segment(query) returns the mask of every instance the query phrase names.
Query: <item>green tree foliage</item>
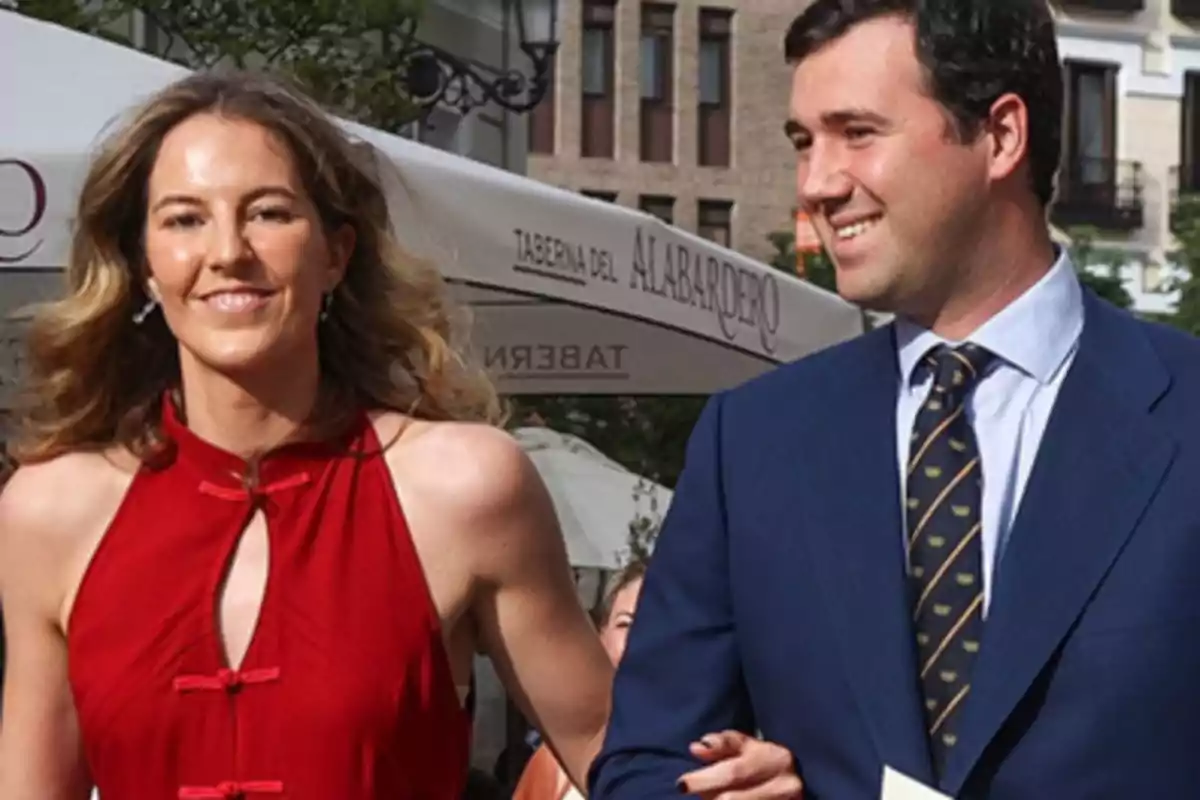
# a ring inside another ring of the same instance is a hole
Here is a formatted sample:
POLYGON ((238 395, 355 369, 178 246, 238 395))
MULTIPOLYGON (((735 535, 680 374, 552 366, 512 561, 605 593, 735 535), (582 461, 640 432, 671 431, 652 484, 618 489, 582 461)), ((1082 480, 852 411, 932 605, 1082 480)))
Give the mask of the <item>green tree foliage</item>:
POLYGON ((117 21, 126 13, 119 3, 109 2, 85 4, 75 0, 18 0, 17 11, 28 16, 47 21, 92 35, 120 42, 127 43, 125 38, 115 31, 117 21))
POLYGON ((668 487, 673 487, 682 469, 686 442, 707 398, 702 396, 522 396, 512 398, 512 425, 541 425, 582 438, 619 463, 638 474, 668 487))
POLYGON ((1177 200, 1172 226, 1177 244, 1169 259, 1181 274, 1174 287, 1179 294, 1176 310, 1164 320, 1194 335, 1200 335, 1200 194, 1185 194, 1177 200))
POLYGON ((291 77, 324 106, 356 121, 393 131, 415 119, 415 108, 406 94, 404 79, 413 48, 407 46, 423 7, 423 0, 94 0, 85 4, 74 0, 20 0, 19 12, 85 32, 128 43, 121 33, 134 11, 143 12, 162 33, 160 54, 188 68, 197 69, 219 65, 266 70, 291 77))
POLYGON ((657 495, 651 493, 651 488, 642 481, 633 490, 634 500, 640 502, 648 498, 649 507, 646 512, 637 514, 630 523, 627 541, 629 546, 624 563, 634 561, 647 561, 652 555, 654 543, 661 528, 665 515, 657 500, 657 495))
POLYGON ((1129 253, 1118 248, 1106 247, 1096 244, 1101 232, 1091 227, 1076 227, 1065 231, 1070 240, 1068 251, 1078 272, 1081 283, 1091 288, 1101 297, 1122 308, 1132 308, 1133 299, 1125 288, 1119 272, 1121 267, 1131 259, 1129 253))

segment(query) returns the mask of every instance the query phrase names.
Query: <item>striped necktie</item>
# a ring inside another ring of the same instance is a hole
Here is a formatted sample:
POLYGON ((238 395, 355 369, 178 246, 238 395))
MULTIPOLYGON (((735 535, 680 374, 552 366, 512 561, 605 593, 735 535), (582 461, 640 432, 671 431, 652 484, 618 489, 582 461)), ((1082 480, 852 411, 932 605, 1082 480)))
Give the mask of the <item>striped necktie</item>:
POLYGON ((992 353, 969 343, 957 348, 937 346, 923 360, 934 376, 932 387, 916 418, 912 434, 906 482, 907 547, 920 676, 935 769, 940 773, 947 755, 957 742, 956 720, 969 693, 971 668, 980 647, 983 622, 981 519, 982 474, 978 445, 965 411, 966 399, 992 357, 992 353))

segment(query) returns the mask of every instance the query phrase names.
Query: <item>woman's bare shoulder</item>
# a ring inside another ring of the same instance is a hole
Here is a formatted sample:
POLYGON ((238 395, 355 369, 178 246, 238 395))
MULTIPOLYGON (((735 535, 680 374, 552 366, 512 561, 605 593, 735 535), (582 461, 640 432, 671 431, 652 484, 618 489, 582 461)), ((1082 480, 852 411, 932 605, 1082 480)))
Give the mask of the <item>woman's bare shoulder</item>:
POLYGON ((404 420, 401 425, 385 416, 376 422, 385 448, 388 441, 386 434, 398 427, 401 432, 385 454, 401 503, 417 538, 434 540, 443 551, 461 554, 475 576, 506 583, 512 574, 525 569, 556 569, 567 561, 551 497, 534 464, 518 442, 508 432, 494 426, 467 422, 404 420))
POLYGON ((45 461, 19 466, 0 491, 0 545, 7 554, 18 557, 32 549, 43 552, 47 547, 54 551, 93 536, 98 524, 106 523, 119 504, 137 469, 137 461, 126 453, 114 451, 105 453, 68 453, 45 461))
POLYGON ((501 508, 528 491, 530 482, 537 480, 536 471, 517 441, 505 431, 492 425, 470 422, 417 420, 394 412, 380 412, 373 417, 389 466, 408 483, 419 485, 426 497, 440 498, 464 511, 487 512, 501 508))

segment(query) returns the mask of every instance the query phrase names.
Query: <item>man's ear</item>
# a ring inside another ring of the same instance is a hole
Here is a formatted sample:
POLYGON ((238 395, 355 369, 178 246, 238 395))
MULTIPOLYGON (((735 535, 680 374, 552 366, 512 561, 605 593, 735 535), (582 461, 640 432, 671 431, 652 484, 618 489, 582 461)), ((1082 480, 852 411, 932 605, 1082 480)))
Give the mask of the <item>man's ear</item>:
POLYGON ((1009 93, 998 98, 991 107, 986 123, 986 132, 989 138, 989 173, 993 181, 1003 180, 1016 171, 1027 160, 1029 132, 1028 106, 1017 94, 1009 93))

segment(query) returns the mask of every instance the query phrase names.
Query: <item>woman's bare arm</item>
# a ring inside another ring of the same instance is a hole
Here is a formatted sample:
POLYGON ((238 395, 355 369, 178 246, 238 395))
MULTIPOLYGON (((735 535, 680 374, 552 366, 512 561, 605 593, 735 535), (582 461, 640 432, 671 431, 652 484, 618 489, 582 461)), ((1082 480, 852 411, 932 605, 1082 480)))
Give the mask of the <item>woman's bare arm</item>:
POLYGON ((69 562, 69 539, 59 528, 79 500, 71 497, 74 487, 54 479, 66 477, 61 465, 49 464, 16 472, 0 495, 0 607, 3 611, 6 641, 3 695, 3 719, 0 728, 0 798, 7 800, 83 800, 91 792, 68 680, 66 642, 59 621, 65 563, 69 562))
POLYGON ((534 466, 515 441, 502 431, 480 425, 438 424, 415 443, 411 464, 427 465, 422 471, 408 471, 409 508, 438 529, 444 547, 453 546, 463 561, 470 564, 470 597, 466 612, 480 649, 489 654, 506 689, 528 719, 542 731, 550 747, 577 786, 586 786, 586 772, 602 742, 607 721, 613 669, 577 596, 563 540, 550 497, 534 466))
POLYGON ((528 718, 535 722, 577 787, 587 786, 587 771, 600 748, 608 719, 613 669, 589 617, 579 602, 560 527, 549 494, 531 462, 517 446, 506 441, 491 455, 505 480, 496 482, 495 493, 480 509, 490 534, 480 565, 481 588, 473 608, 484 648, 489 653, 509 691, 528 718))
MULTIPOLYGON (((397 488, 444 621, 453 631, 469 630, 471 642, 490 655, 511 697, 544 735, 555 758, 578 787, 586 787, 586 774, 602 742, 608 717, 613 668, 577 597, 561 531, 548 492, 530 460, 508 434, 481 426, 452 423, 421 424, 406 446, 391 451, 391 466, 397 477, 397 488)), ((788 751, 770 743, 741 738, 724 747, 696 750, 697 764, 709 764, 687 776, 712 796, 735 790, 747 800, 776 800, 799 797, 799 783, 788 751)), ((390 440, 400 422, 386 419, 380 439, 390 440)))

